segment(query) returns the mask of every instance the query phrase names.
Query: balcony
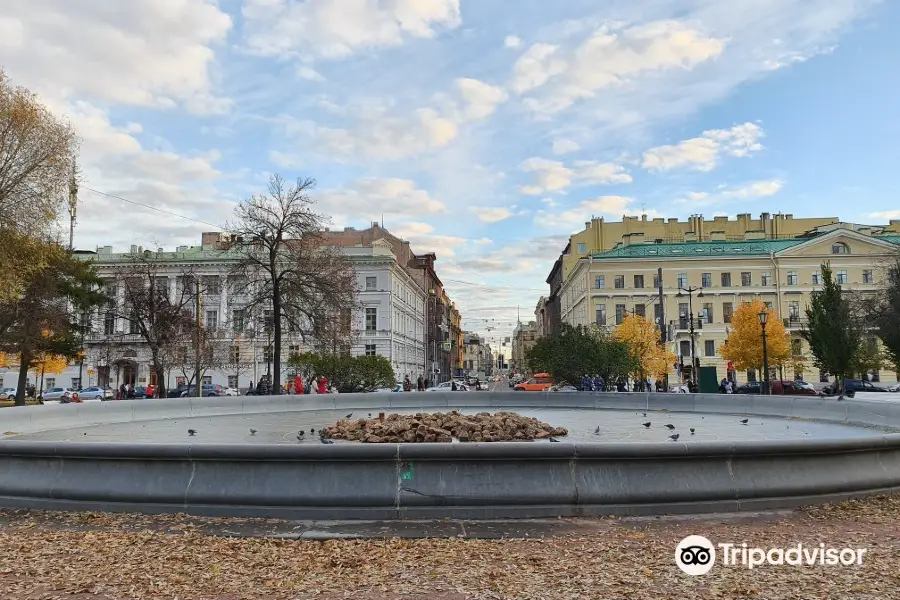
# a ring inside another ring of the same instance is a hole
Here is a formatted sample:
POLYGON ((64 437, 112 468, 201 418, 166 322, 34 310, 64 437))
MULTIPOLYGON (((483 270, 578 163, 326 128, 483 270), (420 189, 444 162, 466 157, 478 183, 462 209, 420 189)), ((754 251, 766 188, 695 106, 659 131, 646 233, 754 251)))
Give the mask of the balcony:
POLYGON ((805 329, 808 325, 808 320, 805 316, 803 317, 796 315, 790 315, 789 317, 782 319, 784 327, 789 330, 796 330, 805 329))
POLYGON ((114 343, 127 344, 140 343, 145 341, 142 335, 138 334, 116 334, 90 333, 85 335, 84 341, 87 343, 114 343))

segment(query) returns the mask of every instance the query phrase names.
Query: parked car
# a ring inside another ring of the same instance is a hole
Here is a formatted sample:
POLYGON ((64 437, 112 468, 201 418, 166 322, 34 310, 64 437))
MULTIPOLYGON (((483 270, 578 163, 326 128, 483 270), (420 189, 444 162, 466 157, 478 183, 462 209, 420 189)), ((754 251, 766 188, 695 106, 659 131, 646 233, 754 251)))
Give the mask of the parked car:
POLYGON ((59 388, 50 388, 41 394, 41 400, 45 403, 58 403, 63 404, 81 401, 76 391, 71 388, 59 388))
MULTIPOLYGON (((453 391, 452 386, 452 382, 444 382, 432 387, 428 388, 427 392, 448 392, 453 391)), ((464 384, 457 382, 457 391, 469 391, 469 388, 464 384)))
POLYGON ((82 389, 78 393, 79 397, 84 401, 106 400, 110 400, 114 399, 114 394, 111 389, 94 386, 82 389))
MULTIPOLYGON (((770 395, 807 396, 820 396, 821 394, 815 390, 813 386, 803 381, 795 381, 786 380, 782 381, 770 381, 770 395)), ((737 388, 734 393, 741 394, 752 394, 757 395, 762 393, 762 389, 761 382, 750 382, 737 388)))
POLYGON ((532 378, 515 385, 514 391, 546 391, 553 386, 554 382, 553 378, 548 373, 539 373, 534 375, 532 378))
MULTIPOLYGON (((864 381, 856 379, 845 379, 844 384, 845 394, 847 391, 860 392, 888 392, 887 388, 877 386, 868 381, 864 381)), ((830 394, 836 393, 836 388, 835 383, 825 388, 825 393, 830 394)))
POLYGON ((555 385, 550 388, 550 392, 577 392, 580 390, 574 386, 568 385, 555 385))
POLYGON ((900 383, 895 383, 889 386, 888 385, 887 390, 891 392, 900 392, 900 383))
POLYGON ((14 399, 16 395, 16 388, 0 388, 0 400, 5 400, 14 399))
MULTIPOLYGON (((208 397, 225 396, 225 389, 223 386, 216 384, 204 384, 202 387, 202 396, 208 397)), ((197 388, 194 386, 185 386, 182 391, 180 397, 197 397, 197 388)), ((177 389, 182 390, 182 387, 177 389)))
POLYGON ((230 387, 226 388, 225 387, 225 391, 224 395, 227 396, 240 396, 241 392, 237 389, 230 387))

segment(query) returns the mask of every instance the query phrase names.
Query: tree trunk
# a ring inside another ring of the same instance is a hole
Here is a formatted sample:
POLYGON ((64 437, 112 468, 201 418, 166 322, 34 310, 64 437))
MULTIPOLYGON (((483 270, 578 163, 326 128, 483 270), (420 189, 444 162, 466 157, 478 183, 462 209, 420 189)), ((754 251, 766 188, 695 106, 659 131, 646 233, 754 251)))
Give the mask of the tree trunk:
POLYGON ((19 370, 19 374, 15 402, 14 401, 15 406, 24 406, 27 383, 27 379, 30 360, 31 356, 23 352, 21 356, 21 362, 19 370))
POLYGON ((152 368, 156 376, 157 384, 157 398, 167 398, 167 391, 165 379, 165 371, 162 365, 160 365, 158 355, 158 349, 151 349, 152 368))
POLYGON ((273 283, 273 326, 274 330, 273 369, 271 385, 272 386, 271 393, 276 394, 281 394, 281 389, 280 369, 281 363, 281 336, 282 332, 281 325, 281 309, 280 282, 276 277, 273 283))

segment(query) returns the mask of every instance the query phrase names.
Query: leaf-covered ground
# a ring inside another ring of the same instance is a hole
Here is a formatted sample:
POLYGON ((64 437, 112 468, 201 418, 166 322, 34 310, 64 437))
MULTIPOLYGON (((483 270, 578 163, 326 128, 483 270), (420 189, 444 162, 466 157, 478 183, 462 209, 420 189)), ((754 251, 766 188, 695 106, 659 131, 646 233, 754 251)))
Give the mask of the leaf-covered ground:
POLYGON ((419 600, 518 599, 692 599, 723 598, 873 600, 900 598, 900 495, 811 508, 779 517, 741 521, 698 519, 677 520, 583 520, 573 533, 540 539, 488 540, 465 539, 288 541, 222 537, 200 532, 228 526, 224 520, 210 520, 206 529, 183 517, 140 517, 100 514, 17 513, 0 524, 0 600, 224 599, 419 600), (803 545, 868 548, 862 566, 765 566, 754 570, 717 564, 709 574, 697 577, 684 576, 674 563, 674 546, 688 534, 704 535, 716 543, 727 541, 761 547, 803 545))

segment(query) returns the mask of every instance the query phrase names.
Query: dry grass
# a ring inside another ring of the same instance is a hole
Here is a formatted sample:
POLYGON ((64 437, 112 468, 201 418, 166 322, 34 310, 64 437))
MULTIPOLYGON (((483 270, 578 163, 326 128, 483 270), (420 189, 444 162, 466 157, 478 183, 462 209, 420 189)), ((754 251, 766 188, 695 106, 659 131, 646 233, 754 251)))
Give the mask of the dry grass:
POLYGON ((720 598, 880 600, 900 597, 900 497, 886 497, 806 509, 784 519, 749 522, 590 520, 578 534, 542 539, 490 541, 465 539, 340 541, 317 542, 227 538, 201 535, 192 520, 179 517, 138 517, 99 514, 66 516, 70 522, 121 528, 140 526, 146 529, 83 532, 47 527, 48 520, 20 518, 0 527, 0 598, 7 600, 80 600, 121 599, 244 600, 317 598, 323 600, 350 598, 359 600, 582 599, 625 598, 635 600, 720 598), (750 571, 738 567, 717 565, 708 575, 693 578, 681 573, 674 563, 675 544, 688 534, 702 534, 716 542, 729 541, 763 547, 803 544, 868 548, 864 563, 858 567, 763 567, 750 571), (180 523, 181 534, 160 533, 180 523))

